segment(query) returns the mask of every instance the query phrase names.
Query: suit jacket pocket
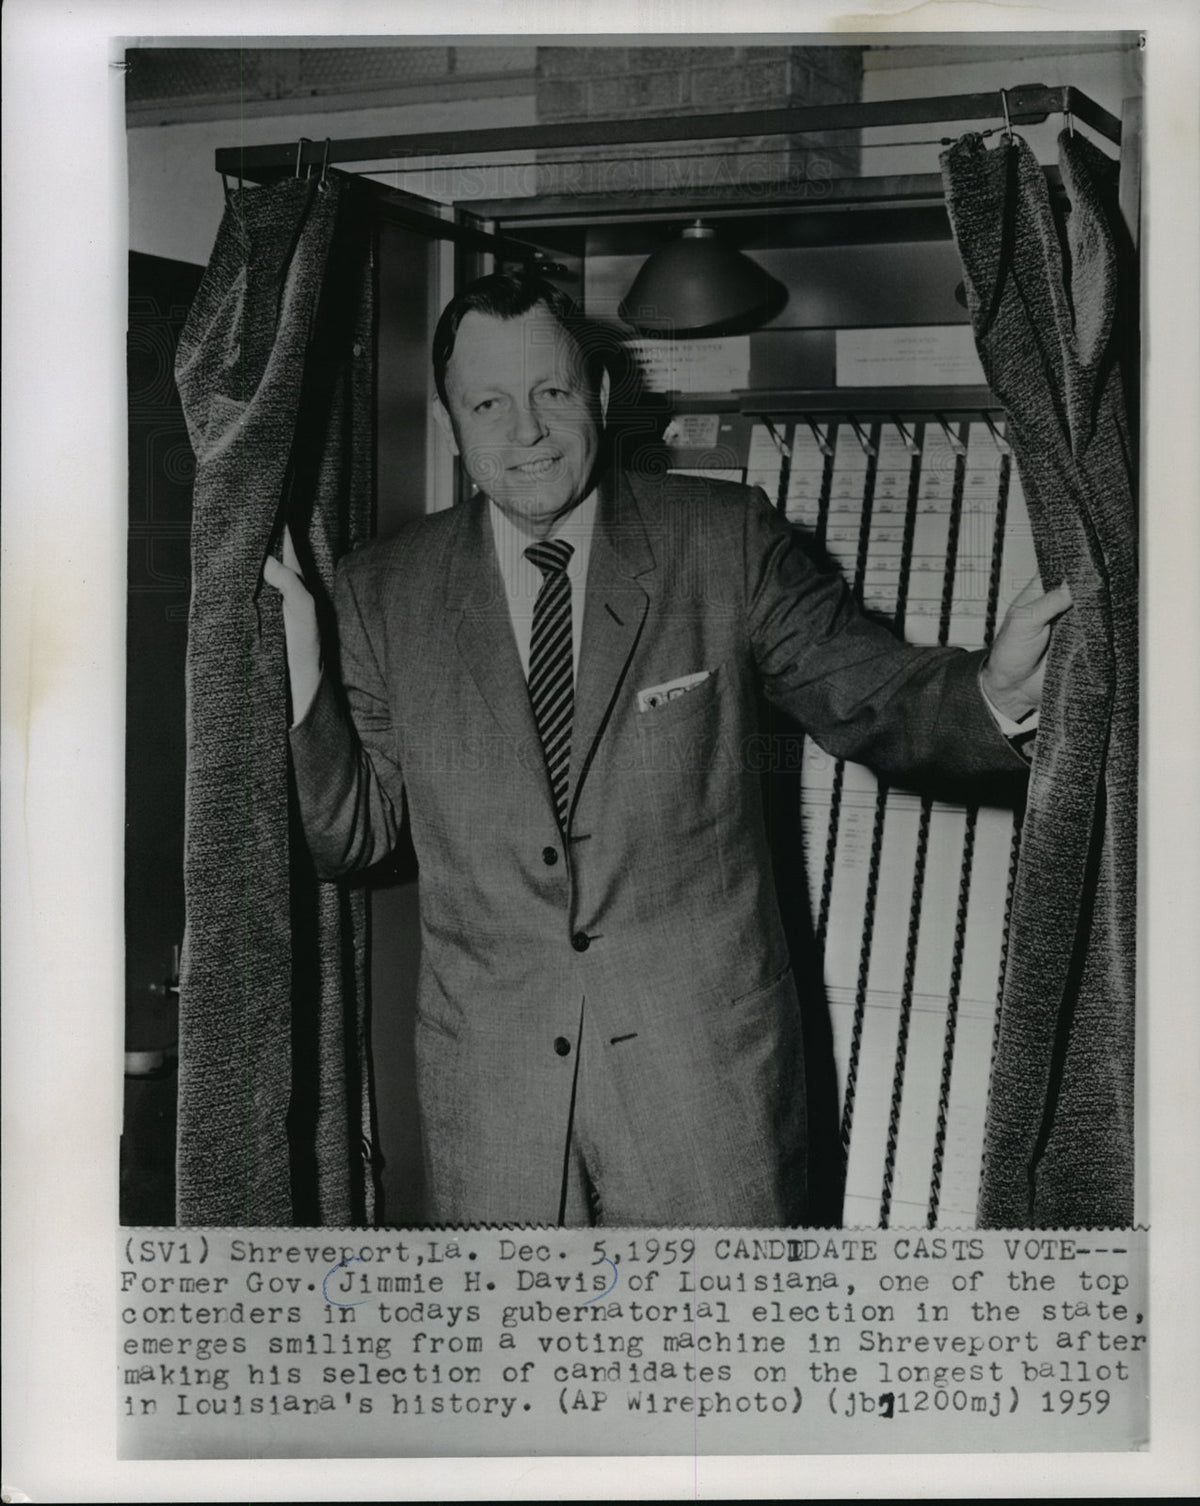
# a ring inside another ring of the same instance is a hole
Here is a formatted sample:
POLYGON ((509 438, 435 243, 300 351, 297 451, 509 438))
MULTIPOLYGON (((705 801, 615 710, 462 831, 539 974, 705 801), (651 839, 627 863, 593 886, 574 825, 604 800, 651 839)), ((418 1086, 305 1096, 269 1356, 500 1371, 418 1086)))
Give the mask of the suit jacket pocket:
POLYGON ((418 1027, 423 1027, 435 1034, 449 1040, 456 1041, 460 1038, 457 1029, 441 1019, 436 1017, 432 1017, 425 1011, 418 1009, 416 1016, 416 1023, 418 1027))
POLYGON ((772 1080, 788 1072, 798 1046, 799 1017, 791 962, 781 970, 772 969, 769 978, 747 991, 724 999, 713 1020, 714 1038, 732 1073, 750 1073, 749 1081, 759 1073, 772 1080))
POLYGON ((694 685, 675 698, 656 708, 635 713, 639 735, 651 735, 665 727, 673 727, 707 712, 712 713, 715 708, 721 671, 719 665, 710 672, 705 680, 694 685))
POLYGON ((768 980, 743 993, 733 996, 730 1001, 731 1006, 752 1005, 759 1000, 784 987, 792 971, 790 959, 782 969, 774 972, 768 980))
POLYGON ((416 1018, 418 1026, 423 1026, 439 1036, 453 1040, 459 1039, 461 1031, 461 1006, 454 1005, 450 992, 443 984, 436 970, 431 964, 428 950, 423 950, 417 991, 416 1018))

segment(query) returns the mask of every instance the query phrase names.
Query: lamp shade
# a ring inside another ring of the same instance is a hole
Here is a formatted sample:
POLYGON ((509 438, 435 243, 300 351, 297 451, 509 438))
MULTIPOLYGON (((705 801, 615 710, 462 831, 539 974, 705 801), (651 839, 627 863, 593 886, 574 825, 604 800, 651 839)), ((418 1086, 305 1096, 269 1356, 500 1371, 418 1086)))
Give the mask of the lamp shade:
POLYGON ((642 266, 619 308, 622 318, 647 334, 678 335, 709 333, 728 326, 742 324, 768 312, 778 300, 779 286, 764 270, 740 252, 721 242, 712 227, 698 221, 684 229, 681 238, 655 251, 642 266))

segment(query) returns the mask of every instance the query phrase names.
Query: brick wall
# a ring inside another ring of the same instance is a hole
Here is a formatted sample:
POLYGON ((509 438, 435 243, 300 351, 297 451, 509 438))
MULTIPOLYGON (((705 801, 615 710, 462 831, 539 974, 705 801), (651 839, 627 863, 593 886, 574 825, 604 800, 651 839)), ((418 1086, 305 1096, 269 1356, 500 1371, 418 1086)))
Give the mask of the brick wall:
POLYGON ((126 53, 126 107, 131 125, 145 125, 216 117, 223 105, 232 119, 279 113, 291 102, 299 109, 347 109, 367 106, 532 93, 536 48, 527 45, 455 46, 264 47, 250 48, 129 48, 126 53))
MULTIPOLYGON (((718 113, 857 101, 861 98, 862 47, 778 46, 679 46, 648 47, 538 47, 535 74, 538 123, 718 113)), ((541 153, 539 159, 538 194, 623 192, 642 189, 687 189, 752 183, 776 186, 855 173, 858 168, 857 134, 838 133, 832 143, 819 136, 723 139, 718 141, 541 153)))

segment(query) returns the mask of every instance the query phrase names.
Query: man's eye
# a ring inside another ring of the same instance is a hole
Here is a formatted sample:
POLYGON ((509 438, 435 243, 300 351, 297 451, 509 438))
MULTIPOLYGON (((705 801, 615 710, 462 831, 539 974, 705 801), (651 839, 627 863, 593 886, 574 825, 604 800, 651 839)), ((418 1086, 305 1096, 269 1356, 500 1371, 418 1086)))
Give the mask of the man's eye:
POLYGON ((543 388, 543 396, 556 400, 569 397, 570 395, 569 390, 558 387, 543 388))
POLYGON ((474 411, 477 413, 483 413, 489 411, 496 406, 496 399, 485 399, 475 405, 474 411))

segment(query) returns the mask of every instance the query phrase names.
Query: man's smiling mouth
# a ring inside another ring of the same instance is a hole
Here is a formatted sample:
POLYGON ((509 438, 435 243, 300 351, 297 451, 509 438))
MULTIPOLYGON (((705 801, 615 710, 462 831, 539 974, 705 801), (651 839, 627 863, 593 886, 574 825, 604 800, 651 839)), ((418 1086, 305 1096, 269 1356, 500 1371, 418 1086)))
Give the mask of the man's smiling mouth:
POLYGON ((557 455, 544 457, 538 457, 510 468, 523 476, 538 477, 548 474, 558 463, 561 458, 557 455))

